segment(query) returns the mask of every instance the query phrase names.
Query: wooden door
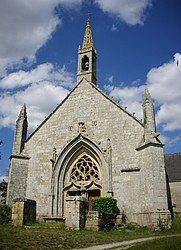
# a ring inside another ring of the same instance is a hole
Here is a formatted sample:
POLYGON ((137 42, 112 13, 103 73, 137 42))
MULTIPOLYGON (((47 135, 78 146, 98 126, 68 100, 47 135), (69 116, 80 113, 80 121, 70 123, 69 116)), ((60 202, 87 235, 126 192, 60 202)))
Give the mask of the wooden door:
POLYGON ((94 190, 89 190, 88 193, 88 211, 92 211, 92 200, 96 198, 100 197, 100 190, 98 189, 94 190))

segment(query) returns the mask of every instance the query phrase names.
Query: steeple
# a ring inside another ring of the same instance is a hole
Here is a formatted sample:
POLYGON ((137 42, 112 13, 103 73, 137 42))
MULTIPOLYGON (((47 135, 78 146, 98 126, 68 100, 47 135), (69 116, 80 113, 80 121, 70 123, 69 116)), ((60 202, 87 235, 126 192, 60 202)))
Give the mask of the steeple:
POLYGON ((77 78, 77 82, 79 82, 83 77, 96 85, 96 63, 97 55, 95 50, 93 47, 93 41, 91 27, 90 22, 90 18, 88 18, 86 22, 86 26, 84 35, 82 47, 80 46, 79 45, 78 52, 78 63, 77 78))
POLYGON ((19 114, 18 118, 16 122, 16 126, 15 130, 13 146, 13 155, 19 155, 22 151, 24 149, 24 145, 26 138, 27 134, 27 130, 28 124, 27 120, 26 105, 24 104, 19 114))

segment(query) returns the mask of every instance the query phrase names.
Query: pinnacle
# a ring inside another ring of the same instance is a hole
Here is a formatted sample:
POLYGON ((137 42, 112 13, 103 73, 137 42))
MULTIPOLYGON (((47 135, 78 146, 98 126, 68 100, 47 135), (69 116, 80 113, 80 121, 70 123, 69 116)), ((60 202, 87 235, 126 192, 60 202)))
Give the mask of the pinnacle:
POLYGON ((151 96, 149 91, 147 86, 146 88, 145 86, 144 96, 144 100, 151 100, 151 96))
POLYGON ((26 117, 26 104, 24 104, 21 109, 20 113, 19 114, 19 118, 22 117, 20 118, 24 117, 22 118, 26 117))

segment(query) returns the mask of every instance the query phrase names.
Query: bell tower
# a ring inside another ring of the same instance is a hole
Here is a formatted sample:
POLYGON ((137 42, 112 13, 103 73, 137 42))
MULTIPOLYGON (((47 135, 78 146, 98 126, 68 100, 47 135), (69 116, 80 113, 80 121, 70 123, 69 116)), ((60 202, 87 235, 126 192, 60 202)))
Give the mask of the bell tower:
POLYGON ((79 82, 83 77, 85 78, 96 85, 96 80, 97 82, 96 75, 96 62, 97 56, 96 51, 93 47, 92 30, 91 32, 90 18, 88 18, 86 22, 85 34, 84 35, 83 44, 82 46, 83 47, 79 46, 78 51, 78 63, 77 78, 77 82, 79 82))

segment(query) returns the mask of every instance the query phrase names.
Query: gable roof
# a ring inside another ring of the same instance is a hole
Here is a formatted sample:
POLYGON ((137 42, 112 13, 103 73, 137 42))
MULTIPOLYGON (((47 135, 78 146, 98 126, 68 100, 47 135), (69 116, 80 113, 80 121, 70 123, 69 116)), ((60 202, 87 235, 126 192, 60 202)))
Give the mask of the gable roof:
POLYGON ((50 113, 48 117, 43 120, 41 124, 34 130, 26 140, 26 142, 29 141, 29 140, 46 122, 63 104, 75 90, 81 83, 84 80, 97 90, 98 92, 111 102, 123 111, 128 115, 130 116, 143 126, 143 124, 141 120, 140 120, 132 114, 126 110, 119 104, 116 102, 111 98, 107 95, 94 84, 90 82, 85 78, 83 77, 74 87, 64 99, 53 111, 54 112, 50 113))

